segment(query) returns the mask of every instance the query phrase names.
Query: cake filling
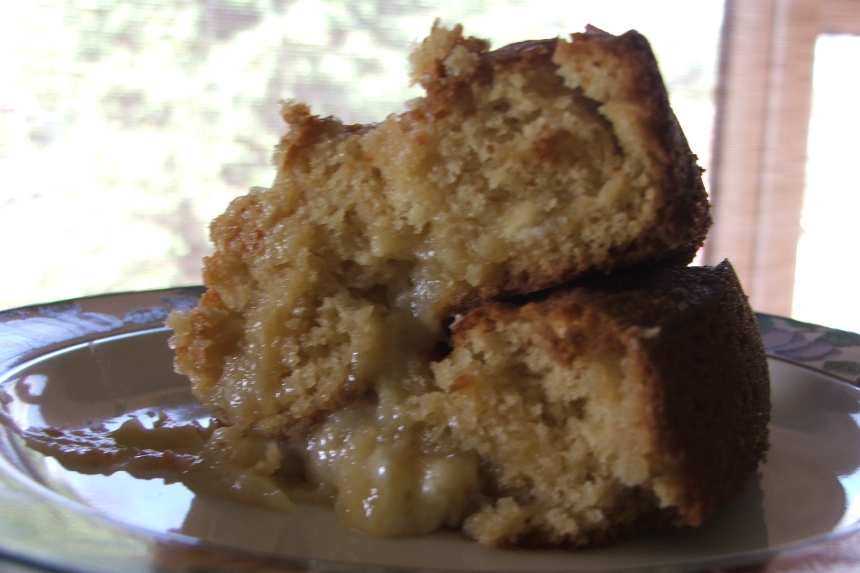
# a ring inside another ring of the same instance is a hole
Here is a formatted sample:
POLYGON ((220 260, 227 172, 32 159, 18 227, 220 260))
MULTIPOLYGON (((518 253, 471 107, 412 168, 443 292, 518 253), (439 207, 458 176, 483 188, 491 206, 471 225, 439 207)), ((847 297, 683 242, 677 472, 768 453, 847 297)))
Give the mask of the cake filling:
POLYGON ((457 527, 470 510, 475 508, 480 488, 477 456, 471 453, 445 453, 424 443, 418 429, 401 417, 401 403, 390 404, 383 400, 377 405, 366 404, 356 405, 333 414, 307 437, 305 456, 305 474, 308 481, 331 493, 336 511, 345 525, 376 535, 391 536, 423 534, 445 527, 457 527))

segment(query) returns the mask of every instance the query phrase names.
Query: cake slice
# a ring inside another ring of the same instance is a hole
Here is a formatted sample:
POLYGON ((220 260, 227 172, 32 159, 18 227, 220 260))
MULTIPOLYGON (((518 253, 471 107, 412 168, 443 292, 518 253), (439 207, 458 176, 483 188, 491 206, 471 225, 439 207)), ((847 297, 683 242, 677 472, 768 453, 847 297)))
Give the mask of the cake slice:
POLYGON ((449 354, 427 365, 422 374, 383 382, 349 404, 323 416, 309 427, 294 426, 268 447, 253 433, 232 426, 213 452, 268 451, 265 465, 252 456, 249 461, 270 477, 290 475, 300 483, 288 493, 330 499, 341 522, 349 527, 382 536, 418 535, 444 528, 458 529, 489 546, 538 545, 583 546, 607 541, 632 531, 664 526, 698 526, 753 479, 767 449, 770 402, 767 365, 756 323, 730 264, 715 267, 661 268, 626 272, 557 290, 531 302, 485 302, 454 323, 449 354))
POLYGON ((472 311, 454 325, 451 355, 433 365, 434 383, 439 389, 411 399, 427 442, 445 451, 476 454, 482 474, 483 503, 465 519, 465 532, 490 546, 528 543, 581 545, 602 541, 649 521, 694 527, 743 487, 765 457, 770 404, 767 365, 756 323, 730 264, 724 263, 714 268, 694 267, 626 273, 558 292, 541 301, 520 305, 490 302, 472 311))
POLYGON ((170 316, 177 369, 190 377, 195 394, 227 424, 251 427, 260 434, 275 436, 352 402, 385 381, 426 377, 427 361, 443 337, 443 327, 450 314, 494 297, 530 293, 581 277, 643 264, 689 262, 710 225, 707 202, 695 160, 673 114, 653 56, 645 39, 634 31, 617 37, 593 29, 566 39, 525 42, 490 52, 486 41, 462 36, 462 29, 436 26, 412 56, 413 80, 423 85, 427 95, 410 103, 409 110, 373 125, 346 125, 333 118, 315 117, 304 104, 286 103, 281 113, 289 128, 275 154, 277 176, 271 189, 258 188, 235 200, 210 228, 216 251, 204 261, 204 281, 208 290, 194 310, 170 316))

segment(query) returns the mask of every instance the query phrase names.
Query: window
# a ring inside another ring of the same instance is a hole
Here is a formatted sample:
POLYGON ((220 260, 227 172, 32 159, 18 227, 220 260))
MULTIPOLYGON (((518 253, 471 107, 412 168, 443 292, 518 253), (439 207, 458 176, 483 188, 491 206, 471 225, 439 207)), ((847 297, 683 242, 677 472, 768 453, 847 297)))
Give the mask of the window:
POLYGON ((860 283, 860 257, 855 248, 860 242, 856 234, 860 229, 860 178, 857 170, 860 157, 857 141, 860 130, 860 75, 854 72, 860 59, 860 35, 823 34, 818 36, 815 47, 812 98, 803 207, 801 214, 801 232, 798 245, 792 312, 799 319, 822 323, 835 327, 860 332, 860 304, 857 300, 860 283))
POLYGON ((705 261, 713 263, 727 256, 734 262, 755 309, 860 331, 860 307, 852 294, 857 284, 856 224, 852 228, 850 216, 858 211, 858 180, 850 168, 857 154, 839 143, 857 122, 856 104, 848 103, 856 92, 857 35, 860 31, 860 3, 850 0, 730 0, 727 4, 712 177, 715 225, 705 249, 705 261))

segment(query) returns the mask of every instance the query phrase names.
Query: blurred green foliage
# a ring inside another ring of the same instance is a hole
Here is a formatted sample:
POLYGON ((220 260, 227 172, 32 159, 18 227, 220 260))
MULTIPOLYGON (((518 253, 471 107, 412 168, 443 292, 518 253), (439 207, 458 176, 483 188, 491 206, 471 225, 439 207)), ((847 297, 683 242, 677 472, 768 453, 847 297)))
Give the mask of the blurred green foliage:
POLYGON ((13 3, 10 16, 0 23, 0 50, 15 57, 0 60, 0 75, 10 83, 0 93, 0 264, 6 279, 0 292, 0 308, 100 292, 199 283, 200 260, 208 251, 206 223, 249 186, 268 184, 272 178, 270 153, 282 130, 278 116, 278 100, 292 98, 309 102, 317 114, 335 114, 348 121, 374 121, 401 109, 404 102, 420 93, 408 84, 407 54, 426 33, 437 16, 447 23, 463 22, 468 33, 490 38, 496 46, 523 39, 558 35, 580 30, 590 22, 617 34, 633 26, 649 36, 659 57, 677 111, 692 143, 706 164, 713 110, 713 86, 723 2, 598 2, 446 0, 438 2, 397 0, 153 0, 147 1, 59 0, 13 3))

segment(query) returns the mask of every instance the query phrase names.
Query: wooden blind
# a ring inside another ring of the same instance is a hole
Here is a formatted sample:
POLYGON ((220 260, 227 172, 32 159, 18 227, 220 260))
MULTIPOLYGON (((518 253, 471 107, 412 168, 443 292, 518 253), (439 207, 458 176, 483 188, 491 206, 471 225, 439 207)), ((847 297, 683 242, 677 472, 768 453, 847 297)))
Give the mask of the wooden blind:
POLYGON ((727 0, 718 92, 718 105, 711 178, 711 187, 715 224, 704 250, 704 261, 711 265, 726 257, 732 260, 756 310, 786 315, 791 312, 797 242, 800 234, 800 216, 803 203, 808 128, 811 105, 812 75, 815 41, 823 33, 860 33, 860 1, 850 0, 727 0))

